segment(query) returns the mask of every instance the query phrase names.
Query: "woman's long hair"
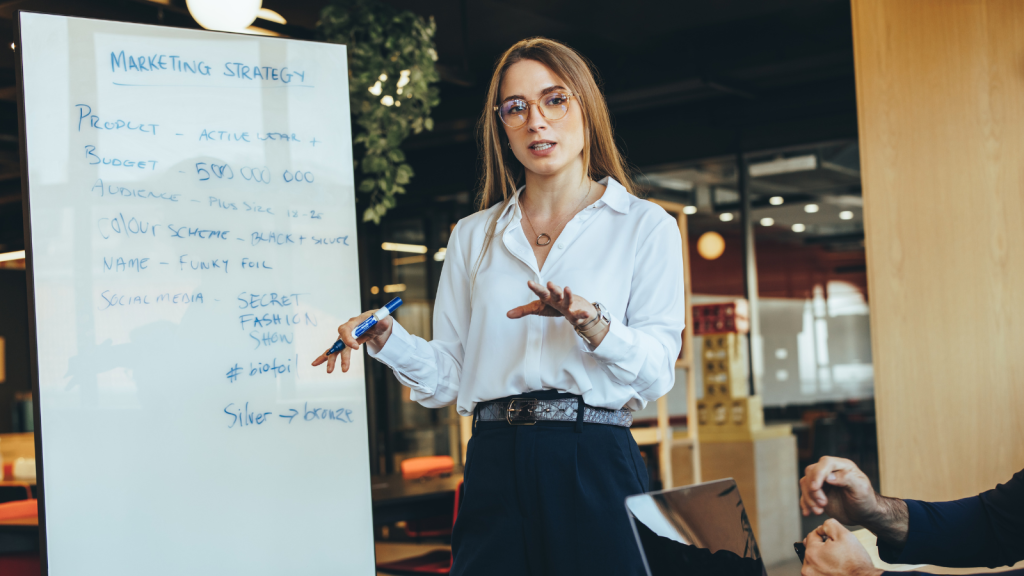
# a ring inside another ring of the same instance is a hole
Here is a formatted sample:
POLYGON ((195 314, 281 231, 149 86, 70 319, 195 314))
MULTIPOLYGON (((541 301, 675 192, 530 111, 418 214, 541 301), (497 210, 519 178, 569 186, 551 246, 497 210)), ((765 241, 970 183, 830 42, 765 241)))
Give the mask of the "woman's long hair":
MULTIPOLYGON (((545 38, 537 37, 520 41, 507 50, 498 61, 489 87, 484 109, 478 124, 478 136, 484 167, 478 199, 478 210, 484 210, 499 202, 504 204, 510 202, 523 175, 523 168, 510 149, 502 144, 503 128, 493 106, 500 105, 501 83, 508 69, 522 60, 534 60, 545 65, 567 84, 582 112, 584 131, 583 163, 587 167, 585 176, 595 180, 608 176, 622 184, 630 194, 634 194, 634 186, 628 174, 627 166, 615 143, 608 109, 589 61, 567 45, 545 38)), ((483 247, 471 274, 471 291, 479 267, 494 237, 500 209, 489 222, 483 247)))

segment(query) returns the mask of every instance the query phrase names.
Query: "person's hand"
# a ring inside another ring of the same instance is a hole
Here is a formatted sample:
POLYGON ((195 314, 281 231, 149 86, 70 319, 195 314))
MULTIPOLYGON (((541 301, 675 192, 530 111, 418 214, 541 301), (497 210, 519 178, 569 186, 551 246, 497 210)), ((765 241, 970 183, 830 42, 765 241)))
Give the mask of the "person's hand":
POLYGON ((342 372, 347 372, 351 364, 351 350, 359 350, 361 344, 368 342, 378 349, 383 347, 391 333, 393 322, 392 318, 388 316, 381 320, 356 340, 352 336, 353 330, 360 324, 376 312, 378 310, 371 310, 349 320, 338 328, 339 335, 338 340, 342 340, 347 345, 339 352, 328 356, 326 351, 312 362, 312 366, 318 366, 327 361, 327 373, 333 373, 338 358, 340 355, 342 372))
POLYGON ((552 282, 548 282, 546 287, 528 280, 528 287, 536 294, 539 299, 525 305, 514 308, 507 313, 508 318, 515 319, 531 315, 555 317, 560 315, 565 317, 572 325, 579 325, 592 318, 597 314, 596 308, 588 301, 573 293, 569 287, 562 288, 552 282))
POLYGON ((806 551, 800 576, 880 576, 884 571, 874 567, 869 554, 854 535, 835 519, 829 519, 821 526, 807 535, 804 541, 806 551))
POLYGON ((871 519, 878 517, 881 512, 878 500, 867 476, 850 460, 836 457, 824 456, 818 462, 807 467, 804 476, 799 482, 801 491, 800 505, 803 516, 818 515, 824 513, 846 525, 863 525, 871 519))

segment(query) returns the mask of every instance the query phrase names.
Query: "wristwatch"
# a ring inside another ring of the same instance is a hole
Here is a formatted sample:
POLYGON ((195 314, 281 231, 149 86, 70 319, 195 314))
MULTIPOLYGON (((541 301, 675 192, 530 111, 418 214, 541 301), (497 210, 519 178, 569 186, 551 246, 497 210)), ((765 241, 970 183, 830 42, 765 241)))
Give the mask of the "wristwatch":
POLYGON ((611 319, 609 312, 598 302, 593 303, 597 313, 594 318, 582 325, 574 325, 574 328, 578 335, 588 344, 592 344, 592 339, 603 332, 606 328, 610 327, 611 319))

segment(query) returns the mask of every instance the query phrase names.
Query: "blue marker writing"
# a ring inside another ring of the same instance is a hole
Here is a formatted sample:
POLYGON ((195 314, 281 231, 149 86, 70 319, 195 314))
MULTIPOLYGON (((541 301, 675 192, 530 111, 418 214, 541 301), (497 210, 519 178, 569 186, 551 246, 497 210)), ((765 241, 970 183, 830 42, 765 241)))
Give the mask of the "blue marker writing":
MULTIPOLYGON (((400 298, 396 297, 380 309, 375 312, 368 318, 356 327, 353 332, 353 338, 359 338, 380 321, 389 316, 400 306, 404 303, 400 298)), ((342 340, 337 340, 327 353, 328 356, 339 352, 346 346, 342 340)))

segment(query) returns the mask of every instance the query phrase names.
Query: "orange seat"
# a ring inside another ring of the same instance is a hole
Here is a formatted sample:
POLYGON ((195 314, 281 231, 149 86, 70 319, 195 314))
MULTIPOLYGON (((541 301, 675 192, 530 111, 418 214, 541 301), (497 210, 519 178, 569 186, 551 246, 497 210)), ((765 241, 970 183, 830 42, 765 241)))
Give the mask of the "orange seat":
MULTIPOLYGON (((39 576, 41 572, 39 554, 12 554, 0 556, 0 575, 7 576, 39 576)), ((37 499, 29 499, 4 503, 0 504, 0 520, 11 520, 38 516, 37 499)))
POLYGON ((36 499, 28 499, 2 503, 0 506, 0 520, 9 520, 36 517, 38 516, 38 508, 36 499))
POLYGON ((434 456, 430 457, 419 457, 406 459, 401 463, 400 467, 403 479, 410 480, 439 476, 452 473, 454 469, 454 462, 451 456, 434 456))

